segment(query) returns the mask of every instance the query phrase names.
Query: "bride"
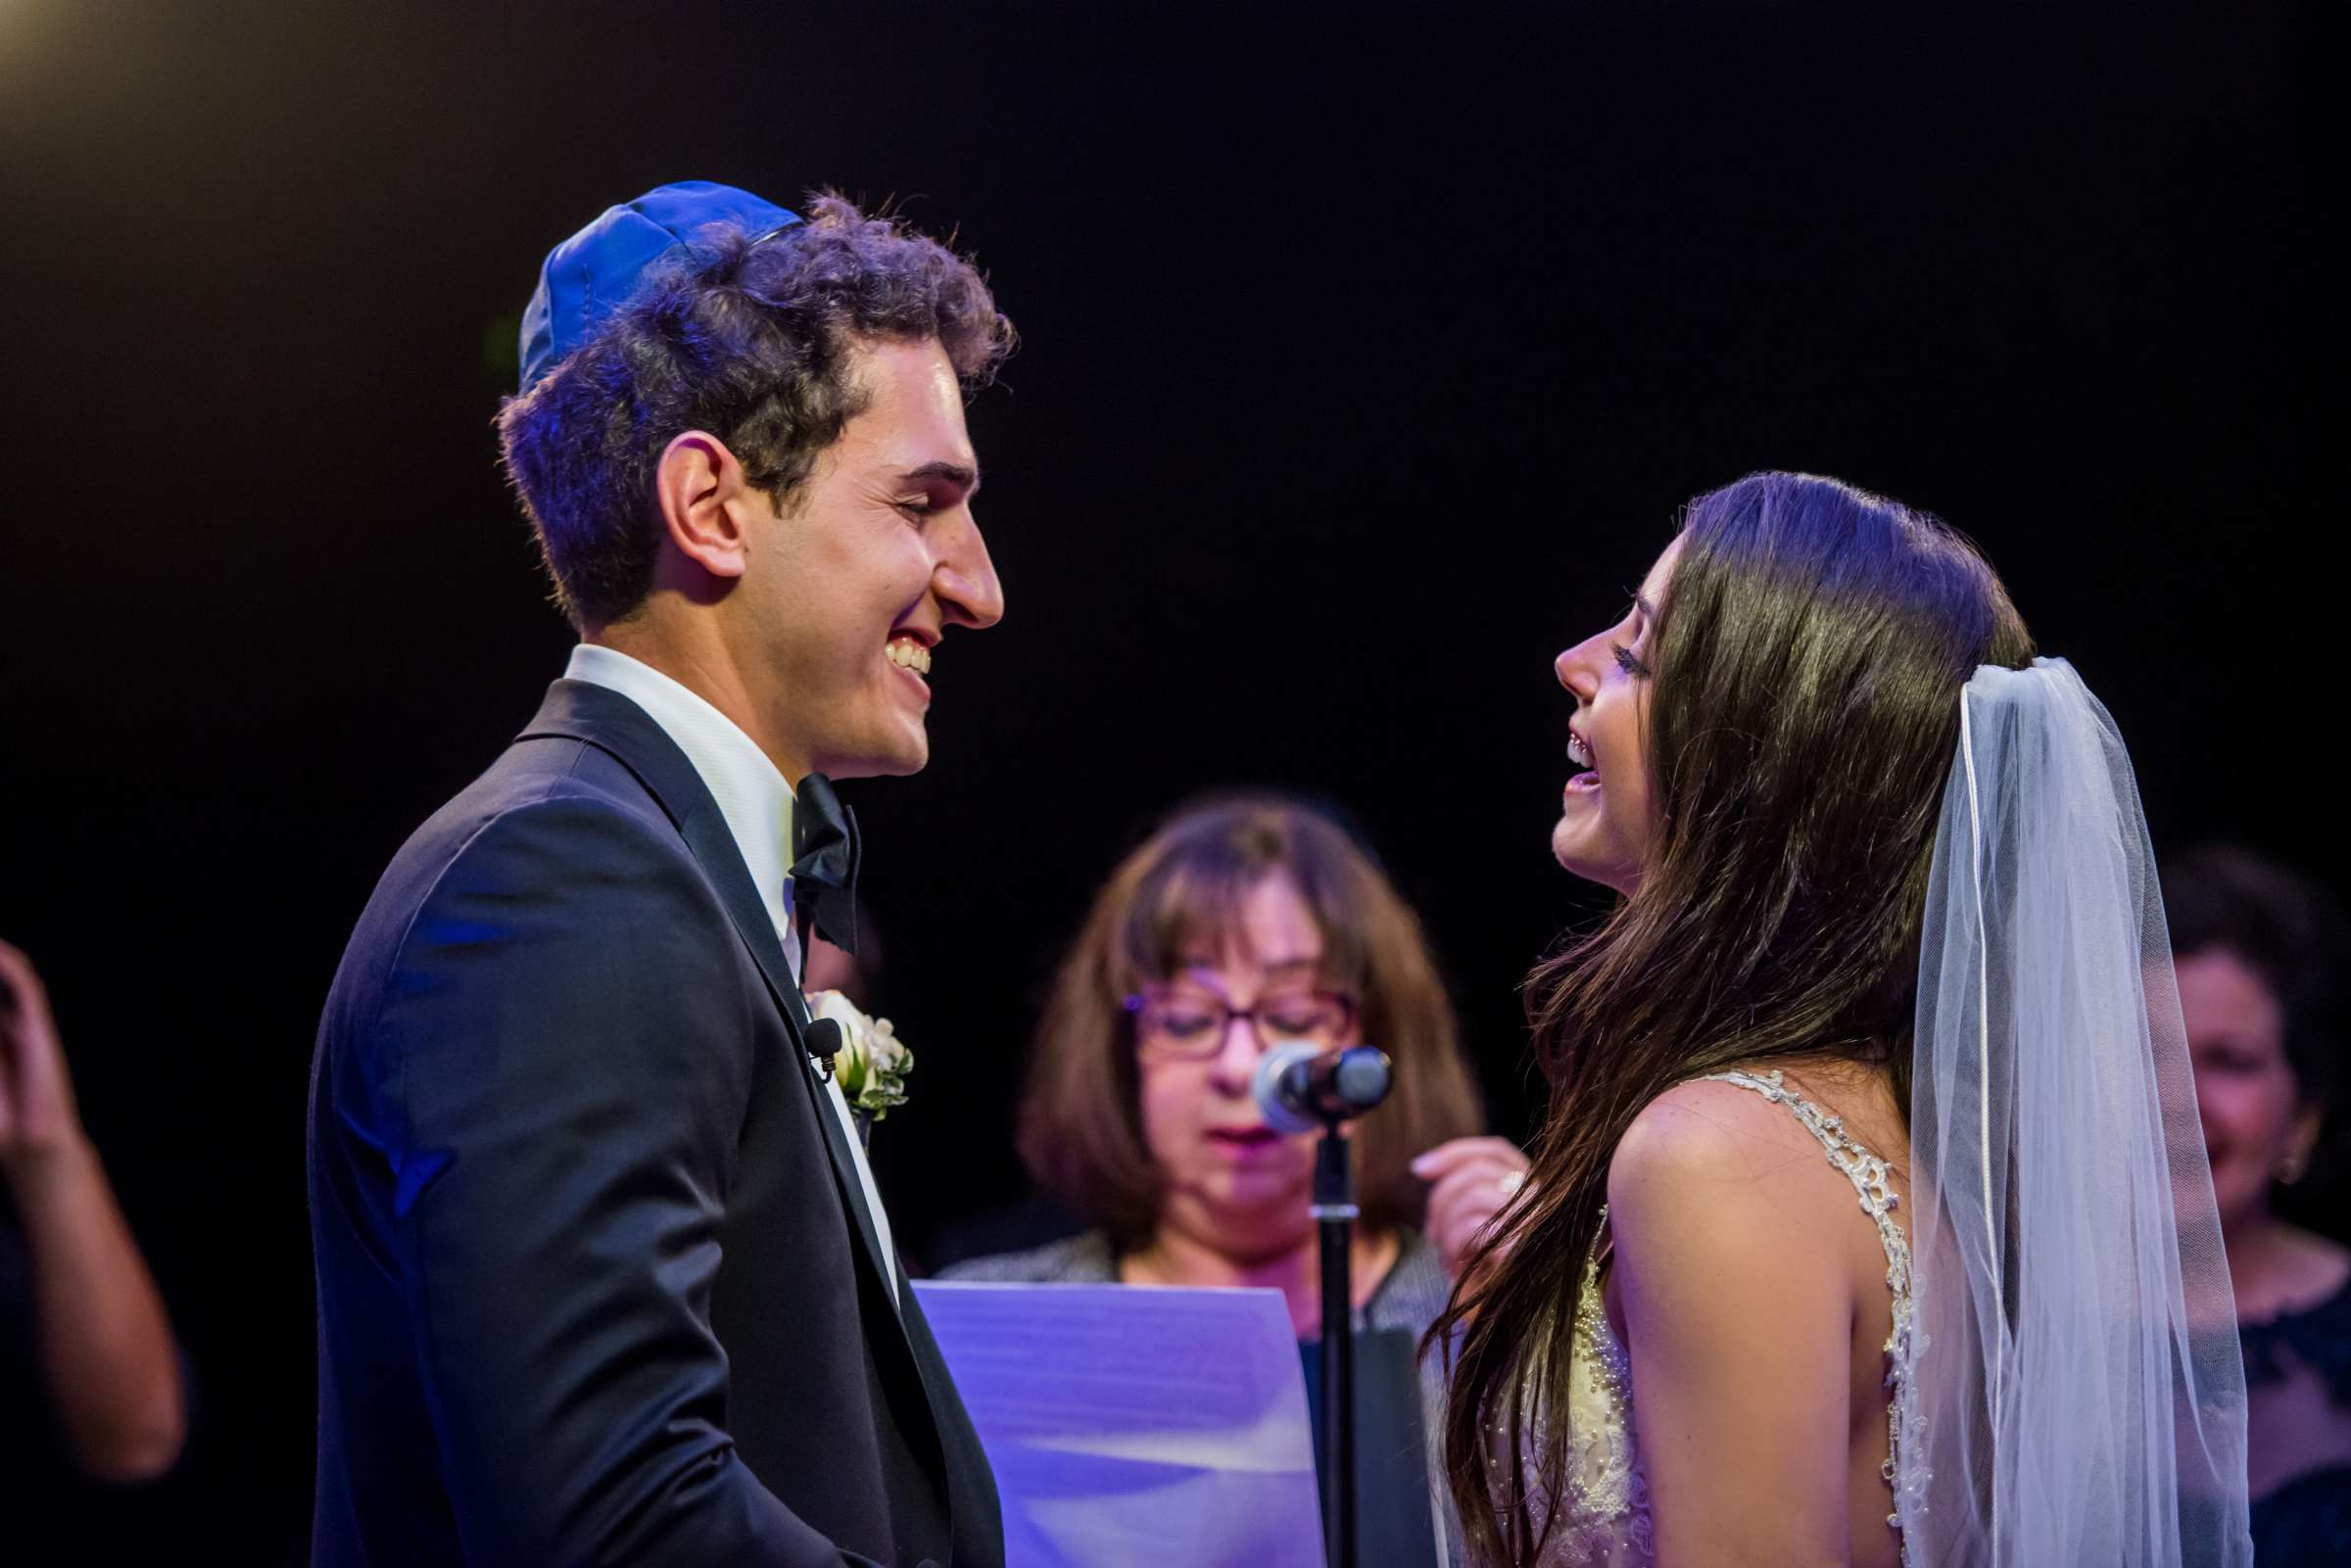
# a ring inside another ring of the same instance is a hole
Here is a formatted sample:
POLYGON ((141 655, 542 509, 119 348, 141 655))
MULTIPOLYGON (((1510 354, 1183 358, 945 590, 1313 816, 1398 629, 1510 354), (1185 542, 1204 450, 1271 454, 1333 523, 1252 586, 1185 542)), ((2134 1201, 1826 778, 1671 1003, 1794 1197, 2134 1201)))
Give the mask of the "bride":
POLYGON ((2240 1568, 2251 1559, 2245 1530, 2242 1374, 2150 854, 2127 757, 2104 711, 2063 661, 2041 660, 1998 580, 1966 541, 1934 520, 1828 478, 1765 472, 1698 499, 1618 624, 1559 655, 1574 764, 1552 845, 1561 865, 1623 895, 1607 923, 1540 965, 1528 986, 1536 1048, 1553 1092, 1528 1180, 1469 1265, 1431 1340, 1452 1347, 1446 1464, 1475 1562, 1523 1568, 1604 1564, 2240 1568))

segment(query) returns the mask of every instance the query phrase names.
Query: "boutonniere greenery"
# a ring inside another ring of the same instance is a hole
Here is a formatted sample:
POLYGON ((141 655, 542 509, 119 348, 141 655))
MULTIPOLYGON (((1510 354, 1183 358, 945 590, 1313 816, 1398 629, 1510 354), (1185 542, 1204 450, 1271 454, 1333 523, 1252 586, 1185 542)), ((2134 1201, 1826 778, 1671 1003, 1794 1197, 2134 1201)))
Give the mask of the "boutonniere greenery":
POLYGON ((884 1119, 889 1110, 906 1103, 905 1079, 914 1066, 912 1053, 896 1036, 890 1020, 870 1018, 839 991, 825 990, 808 996, 812 1017, 832 1020, 840 1026, 843 1043, 834 1057, 833 1069, 847 1102, 862 1123, 884 1119))

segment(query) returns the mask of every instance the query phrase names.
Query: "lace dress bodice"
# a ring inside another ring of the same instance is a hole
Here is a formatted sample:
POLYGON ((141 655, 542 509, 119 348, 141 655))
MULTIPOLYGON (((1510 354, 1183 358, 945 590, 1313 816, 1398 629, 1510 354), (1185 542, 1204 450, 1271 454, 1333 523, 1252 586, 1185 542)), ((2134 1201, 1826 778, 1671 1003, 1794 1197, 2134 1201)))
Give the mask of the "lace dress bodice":
MULTIPOLYGON (((1568 1363, 1569 1405, 1564 1422, 1542 1423, 1555 1429, 1537 1440, 1567 1442, 1567 1490, 1541 1560, 1543 1568, 1645 1568, 1656 1560, 1650 1506, 1636 1434, 1629 1355, 1607 1322, 1601 1288, 1606 1242, 1598 1238, 1583 1269, 1568 1363)), ((1889 1456, 1883 1471, 1892 1497, 1923 1489, 1925 1477, 1906 1474, 1903 1455, 1915 1448, 1916 1415, 1909 1373, 1919 1345, 1913 1330, 1909 1249, 1903 1232, 1893 1216, 1897 1204, 1887 1162, 1847 1135, 1841 1118, 1786 1087, 1778 1071, 1761 1074, 1733 1071, 1708 1076, 1748 1089, 1787 1108, 1821 1144, 1830 1163, 1852 1182, 1862 1211, 1876 1224, 1887 1259, 1886 1280, 1893 1299, 1892 1329, 1888 1339, 1889 1456)), ((1526 1454, 1526 1474, 1538 1473, 1540 1451, 1526 1454)), ((1600 1238, 1608 1234, 1604 1211, 1600 1238)), ((1898 1528, 1891 1506, 1887 1523, 1898 1528)))

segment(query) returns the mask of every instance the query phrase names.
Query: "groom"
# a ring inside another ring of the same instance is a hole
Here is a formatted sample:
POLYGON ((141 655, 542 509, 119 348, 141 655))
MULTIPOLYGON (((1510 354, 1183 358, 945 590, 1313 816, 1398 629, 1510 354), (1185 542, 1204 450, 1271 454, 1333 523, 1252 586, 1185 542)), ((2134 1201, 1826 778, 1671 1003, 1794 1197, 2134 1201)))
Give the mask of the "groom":
POLYGON ((694 181, 611 209, 550 255, 523 325, 522 392, 501 413, 504 459, 580 646, 518 739, 399 851, 360 921, 327 1001, 314 1063, 308 1164, 321 1317, 315 1564, 1000 1566, 1004 1552, 993 1478, 902 1270, 839 1088, 811 1063, 835 1041, 810 1022, 796 981, 805 919, 849 935, 848 834, 823 777, 912 774, 927 762, 928 673, 944 631, 994 624, 1003 596, 970 505, 980 481, 962 404, 1010 348, 1011 329, 971 265, 923 236, 822 196, 803 218, 736 189, 694 181))

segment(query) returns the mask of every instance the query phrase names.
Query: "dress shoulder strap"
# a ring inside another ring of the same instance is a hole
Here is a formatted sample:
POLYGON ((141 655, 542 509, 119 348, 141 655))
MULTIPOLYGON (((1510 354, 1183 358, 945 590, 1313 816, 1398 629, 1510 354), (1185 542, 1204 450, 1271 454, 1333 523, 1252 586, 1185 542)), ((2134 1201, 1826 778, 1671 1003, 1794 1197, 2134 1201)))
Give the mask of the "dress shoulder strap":
POLYGON ((1902 1270, 1906 1287, 1907 1249, 1903 1234, 1891 1217, 1900 1199, 1892 1187, 1890 1164, 1848 1134, 1841 1117, 1786 1086, 1779 1070, 1757 1075, 1740 1069, 1705 1075, 1707 1080, 1731 1083, 1751 1090, 1767 1100, 1786 1106, 1800 1123, 1820 1142, 1831 1164, 1854 1185, 1862 1210, 1877 1221, 1892 1263, 1898 1247, 1905 1265, 1902 1270))

